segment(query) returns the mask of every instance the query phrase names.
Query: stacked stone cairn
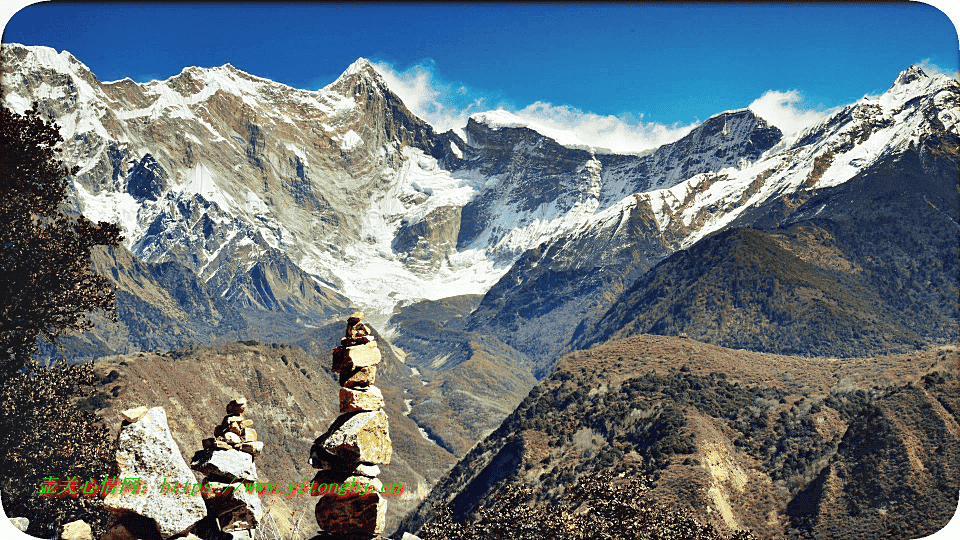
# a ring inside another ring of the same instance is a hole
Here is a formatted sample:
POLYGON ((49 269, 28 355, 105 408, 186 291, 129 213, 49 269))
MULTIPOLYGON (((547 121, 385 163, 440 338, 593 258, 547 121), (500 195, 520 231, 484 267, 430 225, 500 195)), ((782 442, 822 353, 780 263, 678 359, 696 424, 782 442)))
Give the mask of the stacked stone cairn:
POLYGON ((191 468, 205 475, 202 483, 205 488, 200 491, 212 526, 217 530, 228 533, 254 529, 262 518, 262 505, 256 490, 257 473, 254 459, 263 450, 263 442, 257 440, 257 434, 253 427, 253 420, 244 418, 247 400, 241 396, 230 402, 226 408, 227 414, 219 425, 214 428, 214 437, 202 440, 203 449, 195 453, 191 461, 191 468))
POLYGON ((384 401, 381 391, 373 385, 381 355, 375 339, 367 325, 362 322, 363 312, 355 312, 348 318, 345 333, 340 346, 333 350, 332 371, 339 374, 340 391, 339 395, 340 415, 325 433, 316 439, 311 449, 309 464, 320 470, 313 480, 313 495, 321 497, 316 506, 316 518, 322 531, 352 538, 370 538, 378 536, 384 530, 387 501, 381 493, 382 483, 377 477, 380 471, 379 466, 389 464, 392 453, 392 442, 389 436, 388 418, 383 409, 384 401), (338 493, 332 493, 335 487, 345 484, 357 493, 345 493, 346 489, 337 489, 338 493))

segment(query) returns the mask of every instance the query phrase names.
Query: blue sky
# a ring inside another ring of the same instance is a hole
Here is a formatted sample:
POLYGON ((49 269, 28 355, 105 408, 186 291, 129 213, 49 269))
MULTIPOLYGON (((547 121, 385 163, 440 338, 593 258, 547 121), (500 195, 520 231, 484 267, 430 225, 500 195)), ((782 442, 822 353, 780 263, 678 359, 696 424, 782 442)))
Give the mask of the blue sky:
POLYGON ((952 74, 959 69, 957 31, 949 17, 933 6, 912 2, 893 4, 695 4, 421 4, 195 4, 45 3, 28 6, 12 16, 4 31, 3 41, 68 49, 103 81, 130 77, 139 82, 176 76, 185 66, 213 67, 229 63, 247 72, 299 88, 317 89, 331 82, 359 56, 372 60, 413 110, 441 129, 461 126, 469 113, 500 107, 551 127, 586 128, 585 138, 619 133, 641 147, 673 138, 718 112, 751 106, 783 117, 777 121, 799 125, 836 107, 887 89, 900 71, 915 63, 952 74))

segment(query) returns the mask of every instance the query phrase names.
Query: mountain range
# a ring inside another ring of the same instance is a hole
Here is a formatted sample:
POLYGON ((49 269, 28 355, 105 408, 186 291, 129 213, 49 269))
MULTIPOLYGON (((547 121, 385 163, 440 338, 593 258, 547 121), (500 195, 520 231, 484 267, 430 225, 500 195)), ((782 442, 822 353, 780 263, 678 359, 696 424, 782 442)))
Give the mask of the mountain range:
MULTIPOLYGON (((958 168, 960 88, 956 80, 909 66, 880 96, 865 96, 799 133, 787 134, 748 109, 718 113, 676 141, 640 154, 620 155, 544 133, 503 110, 474 114, 463 128, 440 133, 409 110, 368 60, 359 59, 331 84, 317 91, 295 89, 227 66, 188 69, 162 82, 102 81, 67 51, 3 43, 2 97, 3 105, 20 113, 34 105, 61 128, 65 164, 79 167, 69 190, 67 211, 122 225, 124 245, 93 254, 94 269, 116 282, 118 323, 95 313, 96 328, 42 349, 46 363, 89 361, 105 357, 249 341, 292 344, 325 362, 331 325, 360 308, 380 333, 403 412, 434 448, 431 464, 473 455, 486 436, 495 437, 530 391, 555 379, 558 362, 580 351, 646 335, 683 336, 706 346, 793 357, 848 358, 915 353, 958 340, 958 168)), ((817 465, 808 463, 785 491, 795 497, 817 465)), ((835 425, 837 437, 852 424, 852 416, 835 425)))

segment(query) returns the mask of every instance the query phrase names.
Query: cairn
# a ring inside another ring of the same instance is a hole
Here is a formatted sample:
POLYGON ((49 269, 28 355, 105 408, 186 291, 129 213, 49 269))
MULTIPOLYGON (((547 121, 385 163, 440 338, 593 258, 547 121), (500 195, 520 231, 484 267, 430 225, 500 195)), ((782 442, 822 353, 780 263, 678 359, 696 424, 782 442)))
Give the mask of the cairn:
POLYGON ((309 464, 320 470, 313 479, 312 494, 321 496, 316 506, 316 518, 322 531, 358 538, 378 536, 384 529, 387 501, 381 493, 382 483, 378 478, 380 465, 389 465, 392 453, 387 414, 383 411, 384 401, 381 391, 373 385, 381 354, 370 328, 362 322, 363 312, 355 312, 348 318, 345 333, 340 346, 333 350, 332 371, 339 374, 340 394, 340 415, 325 433, 316 439, 311 449, 309 464))
POLYGON ((191 468, 205 475, 200 492, 206 506, 209 520, 208 527, 227 533, 254 529, 262 517, 262 504, 254 488, 257 474, 254 458, 260 454, 263 448, 263 442, 257 440, 257 434, 253 427, 253 420, 244 418, 247 400, 241 396, 230 402, 226 407, 227 414, 219 425, 214 428, 213 437, 202 440, 203 449, 195 453, 191 461, 191 468))
POLYGON ((204 449, 235 449, 249 454, 254 458, 259 455, 263 447, 263 442, 257 440, 257 432, 253 427, 254 421, 243 417, 247 402, 246 398, 240 397, 231 401, 226 408, 227 414, 219 425, 214 428, 214 437, 202 440, 204 449))

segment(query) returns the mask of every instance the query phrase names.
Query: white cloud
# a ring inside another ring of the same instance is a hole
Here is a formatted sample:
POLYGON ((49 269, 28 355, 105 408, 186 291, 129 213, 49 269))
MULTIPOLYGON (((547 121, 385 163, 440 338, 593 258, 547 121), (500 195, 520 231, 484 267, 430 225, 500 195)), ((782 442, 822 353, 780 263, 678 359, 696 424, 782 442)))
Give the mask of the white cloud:
POLYGON ((569 132, 578 140, 597 149, 607 149, 616 153, 637 153, 658 147, 664 144, 679 140, 700 123, 694 123, 686 125, 676 124, 669 126, 657 123, 644 123, 635 116, 627 114, 619 116, 608 115, 604 116, 588 112, 584 112, 569 106, 555 106, 549 103, 538 101, 514 113, 521 118, 549 129, 569 132))
POLYGON ((458 130, 464 128, 470 115, 495 109, 503 109, 521 118, 531 127, 564 142, 572 141, 578 146, 586 146, 619 153, 639 153, 679 139, 691 131, 700 122, 687 125, 676 124, 669 126, 657 123, 645 123, 635 115, 605 116, 583 111, 566 105, 555 105, 539 101, 520 109, 504 104, 496 94, 477 91, 459 83, 448 83, 439 79, 432 65, 420 64, 400 72, 384 62, 373 62, 374 66, 390 87, 411 111, 441 132, 450 129, 458 130))
POLYGON ((797 91, 793 90, 785 92, 773 90, 769 90, 750 104, 748 108, 763 119, 779 128, 786 138, 808 127, 831 114, 834 110, 819 110, 802 107, 803 96, 797 91))
POLYGON ((948 76, 955 79, 960 79, 960 73, 957 71, 949 71, 937 65, 932 63, 929 57, 916 64, 928 74, 933 75, 940 74, 948 76))

